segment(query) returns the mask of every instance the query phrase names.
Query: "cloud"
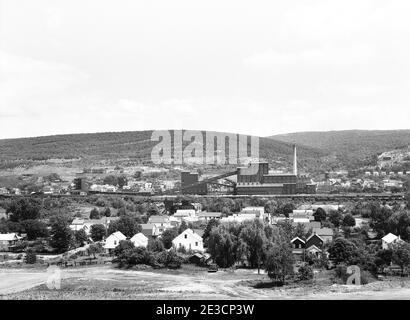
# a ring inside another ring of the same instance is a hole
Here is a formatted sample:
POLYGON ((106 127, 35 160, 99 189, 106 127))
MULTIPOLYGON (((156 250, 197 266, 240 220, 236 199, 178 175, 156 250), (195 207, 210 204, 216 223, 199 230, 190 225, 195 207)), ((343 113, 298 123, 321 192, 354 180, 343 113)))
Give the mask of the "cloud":
POLYGON ((62 63, 46 61, 20 56, 10 54, 0 50, 0 68, 1 72, 0 85, 0 112, 4 114, 24 116, 52 112, 54 108, 53 104, 58 100, 64 98, 89 80, 89 75, 73 67, 62 63))

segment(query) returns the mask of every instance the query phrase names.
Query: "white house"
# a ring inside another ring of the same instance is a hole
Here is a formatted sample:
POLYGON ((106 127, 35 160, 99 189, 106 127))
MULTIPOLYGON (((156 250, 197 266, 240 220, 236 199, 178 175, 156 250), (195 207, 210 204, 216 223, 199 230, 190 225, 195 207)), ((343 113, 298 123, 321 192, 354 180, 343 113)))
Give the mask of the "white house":
POLYGON ((70 225, 70 229, 74 231, 78 231, 82 229, 84 229, 85 225, 84 223, 84 219, 75 218, 70 225))
POLYGON ((166 229, 172 228, 171 222, 170 221, 170 217, 165 215, 154 215, 150 217, 148 221, 148 224, 152 224, 155 225, 157 235, 161 235, 166 229))
POLYGON ((9 251, 10 246, 13 246, 17 241, 21 239, 16 233, 7 233, 5 234, 0 234, 0 251, 9 251))
POLYGON ((124 235, 119 231, 115 232, 106 238, 104 248, 108 251, 110 251, 116 248, 122 240, 126 240, 126 236, 124 235))
POLYGON ((136 234, 129 240, 134 244, 135 247, 147 247, 148 243, 148 237, 147 237, 142 233, 141 232, 136 234))
POLYGON ((204 251, 203 244, 203 240, 201 236, 200 236, 191 229, 188 228, 178 236, 174 239, 172 240, 173 246, 177 249, 184 247, 187 250, 197 251, 202 252, 204 251))
POLYGON ((383 249, 387 249, 393 244, 402 241, 400 238, 400 236, 397 236, 391 233, 388 234, 382 238, 382 247, 383 249))
POLYGON ((213 219, 217 220, 221 219, 222 215, 222 213, 220 212, 202 212, 197 215, 199 220, 208 222, 209 220, 213 219))
POLYGON ((174 214, 173 216, 180 219, 188 217, 195 217, 196 215, 196 213, 194 209, 178 209, 174 214))

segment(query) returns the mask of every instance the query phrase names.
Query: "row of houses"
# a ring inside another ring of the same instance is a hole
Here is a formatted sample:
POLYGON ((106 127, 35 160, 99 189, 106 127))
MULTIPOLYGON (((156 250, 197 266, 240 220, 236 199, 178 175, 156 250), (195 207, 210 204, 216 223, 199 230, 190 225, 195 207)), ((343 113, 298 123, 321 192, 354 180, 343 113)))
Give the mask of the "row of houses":
MULTIPOLYGON (((181 249, 183 248, 188 251, 200 252, 204 252, 203 241, 202 237, 193 230, 188 228, 171 241, 175 249, 181 249)), ((120 241, 126 240, 128 238, 120 232, 118 230, 106 238, 104 246, 107 252, 111 252, 119 245, 120 241)), ((136 234, 132 237, 129 240, 133 243, 135 247, 147 247, 150 239, 142 232, 136 234)))

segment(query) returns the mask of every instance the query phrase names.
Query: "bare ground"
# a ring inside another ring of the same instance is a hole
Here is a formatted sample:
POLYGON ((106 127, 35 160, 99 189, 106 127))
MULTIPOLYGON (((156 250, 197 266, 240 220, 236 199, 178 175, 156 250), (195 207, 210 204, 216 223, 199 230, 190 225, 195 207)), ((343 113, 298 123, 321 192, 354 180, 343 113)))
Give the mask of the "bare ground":
POLYGON ((219 271, 215 273, 209 273, 204 270, 188 268, 176 271, 146 271, 120 270, 110 266, 88 267, 62 269, 62 281, 60 290, 49 290, 45 285, 48 275, 44 270, 5 269, 0 271, 0 299, 125 299, 219 299, 223 300, 242 299, 327 299, 410 299, 410 279, 398 278, 375 282, 361 286, 332 285, 316 282, 308 284, 296 284, 278 288, 269 286, 269 278, 264 274, 259 275, 253 270, 219 271), (259 288, 254 286, 259 283, 267 284, 259 288))

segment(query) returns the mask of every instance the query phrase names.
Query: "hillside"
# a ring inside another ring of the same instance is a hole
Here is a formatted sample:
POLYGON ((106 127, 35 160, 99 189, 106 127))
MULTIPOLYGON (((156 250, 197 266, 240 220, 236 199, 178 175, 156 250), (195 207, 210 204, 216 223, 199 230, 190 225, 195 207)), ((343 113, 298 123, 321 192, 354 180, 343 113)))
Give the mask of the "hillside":
POLYGON ((334 155, 341 161, 348 165, 371 162, 375 155, 379 154, 385 151, 404 147, 410 145, 410 130, 386 130, 384 131, 374 130, 369 131, 365 130, 348 130, 346 131, 310 132, 305 132, 285 134, 271 136, 270 138, 289 143, 294 143, 318 149, 327 154, 334 155))
MULTIPOLYGON (((151 158, 151 154, 152 148, 159 142, 151 141, 151 137, 152 131, 135 131, 131 132, 114 132, 83 134, 75 134, 0 140, 0 158, 3 162, 28 161, 40 161, 52 159, 82 159, 93 162, 104 160, 118 161, 126 159, 136 161, 149 162, 151 158)), ((293 153, 292 144, 267 138, 260 138, 260 157, 270 161, 290 165, 292 161, 293 153)), ((314 148, 301 146, 298 150, 299 162, 302 168, 310 168, 319 167, 323 159, 326 154, 314 148)))

